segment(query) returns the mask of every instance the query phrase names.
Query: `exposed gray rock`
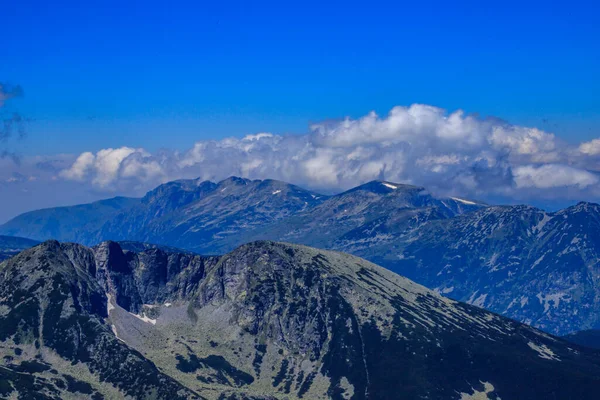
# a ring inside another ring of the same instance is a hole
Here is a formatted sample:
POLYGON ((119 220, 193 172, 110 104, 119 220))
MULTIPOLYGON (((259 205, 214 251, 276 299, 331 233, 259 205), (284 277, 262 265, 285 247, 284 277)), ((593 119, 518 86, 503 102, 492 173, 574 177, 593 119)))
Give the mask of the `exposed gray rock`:
POLYGON ((68 395, 96 399, 116 393, 136 398, 177 399, 201 398, 194 393, 160 371, 140 354, 117 339, 105 321, 108 316, 107 296, 92 274, 94 258, 92 251, 79 245, 66 244, 50 241, 25 251, 0 265, 0 352, 4 356, 0 372, 0 396, 7 398, 17 395, 21 398, 44 398, 61 399, 68 395))

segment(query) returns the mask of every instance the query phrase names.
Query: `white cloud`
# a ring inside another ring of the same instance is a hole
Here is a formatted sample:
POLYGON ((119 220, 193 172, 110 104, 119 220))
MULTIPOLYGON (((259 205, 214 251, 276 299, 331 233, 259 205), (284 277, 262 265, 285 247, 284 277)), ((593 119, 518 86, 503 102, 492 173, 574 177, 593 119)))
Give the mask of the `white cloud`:
POLYGON ((218 180, 234 174, 254 178, 276 178, 323 191, 345 189, 373 179, 419 184, 441 194, 488 198, 495 195, 512 196, 521 199, 540 195, 560 198, 564 193, 555 188, 569 187, 568 196, 593 197, 598 193, 597 159, 589 156, 600 154, 600 139, 574 146, 566 144, 553 134, 536 128, 516 126, 494 118, 483 119, 457 111, 450 113, 432 106, 417 104, 407 107, 394 107, 385 118, 372 113, 360 118, 314 124, 307 134, 282 136, 270 133, 260 133, 239 138, 199 141, 187 151, 150 154, 143 150, 126 147, 82 154, 59 175, 66 180, 87 181, 98 190, 145 190, 170 179, 195 178, 218 180))
POLYGON ((599 155, 600 153, 600 139, 594 139, 588 142, 581 143, 578 149, 583 154, 591 156, 599 155))
POLYGON ((81 154, 70 167, 62 170, 59 175, 63 178, 70 180, 83 181, 90 177, 92 184, 100 188, 108 188, 120 179, 132 178, 147 181, 162 176, 163 172, 162 168, 154 158, 148 153, 142 149, 135 149, 127 147, 123 147, 115 149, 111 148, 101 150, 94 154, 90 152, 86 152, 81 154))
POLYGON ((598 175, 579 169, 564 165, 552 164, 537 166, 530 165, 517 167, 513 169, 516 185, 520 188, 537 188, 544 189, 573 186, 582 189, 598 184, 599 180, 598 175))
POLYGON ((81 181, 84 179, 93 166, 95 160, 95 156, 90 152, 84 152, 78 157, 70 168, 65 169, 60 172, 60 174, 63 178, 72 180, 81 181))

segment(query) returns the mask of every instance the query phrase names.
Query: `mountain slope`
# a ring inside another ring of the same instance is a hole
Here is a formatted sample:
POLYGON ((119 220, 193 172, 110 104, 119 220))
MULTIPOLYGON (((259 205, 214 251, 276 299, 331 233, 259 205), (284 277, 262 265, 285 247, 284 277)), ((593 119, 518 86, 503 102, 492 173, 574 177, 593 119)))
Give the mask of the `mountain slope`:
POLYGON ((439 199, 430 195, 424 188, 381 181, 373 181, 332 197, 315 193, 284 182, 272 180, 251 180, 232 177, 218 183, 195 180, 183 180, 166 183, 151 191, 140 200, 116 199, 85 205, 35 211, 19 216, 0 227, 0 233, 15 234, 40 240, 55 239, 91 245, 107 240, 123 241, 128 240, 156 243, 206 253, 224 253, 250 240, 265 239, 283 240, 326 248, 344 248, 339 242, 352 244, 345 250, 354 251, 353 238, 359 236, 363 247, 395 238, 398 224, 413 223, 416 217, 420 225, 430 219, 447 218, 481 208, 483 204, 456 198, 439 199), (363 238, 365 230, 373 237, 363 238), (379 233, 378 227, 384 227, 384 233, 379 233))
POLYGON ((130 240, 154 243, 205 252, 216 251, 212 243, 279 221, 299 212, 312 208, 328 197, 283 182, 274 180, 251 180, 232 177, 217 183, 197 180, 183 180, 166 183, 149 192, 141 199, 116 198, 89 204, 40 210, 23 214, 0 226, 0 234, 17 235, 38 240, 55 239, 93 245, 105 240, 125 241, 130 240))
POLYGON ((56 370, 61 382, 77 368, 77 379, 104 396, 135 389, 134 396, 163 398, 164 391, 185 397, 248 399, 254 398, 415 399, 508 398, 512 399, 587 398, 600 390, 600 352, 573 345, 487 311, 448 299, 373 264, 350 255, 273 242, 258 242, 245 245, 222 257, 204 257, 152 248, 139 252, 124 251, 116 242, 106 242, 92 249, 81 246, 48 242, 22 253, 0 266, 0 326, 4 328, 0 351, 7 356, 0 366, 0 387, 23 390, 16 371, 29 368, 28 377, 41 384, 50 382, 46 365, 56 370), (132 366, 120 365, 124 356, 132 366), (108 369, 115 369, 111 375, 102 375, 108 369))
POLYGON ((120 212, 131 208, 139 203, 139 199, 116 197, 111 199, 103 200, 93 203, 74 206, 52 208, 33 211, 19 215, 6 223, 0 226, 0 234, 12 236, 18 236, 41 241, 51 239, 57 239, 62 241, 85 242, 88 238, 88 232, 96 232, 108 221, 120 212))
POLYGON ((104 396, 119 396, 128 395, 137 398, 183 399, 199 397, 159 371, 152 363, 117 339, 104 321, 107 316, 107 297, 92 274, 95 269, 93 253, 88 249, 75 245, 47 242, 22 253, 0 265, 0 351, 3 355, 3 364, 0 368, 0 395, 5 398, 16 393, 23 398, 46 398, 59 399, 68 397, 100 399, 104 396))
POLYGON ((0 236, 0 261, 2 261, 13 256, 26 249, 34 246, 40 243, 39 242, 32 240, 24 238, 11 236, 0 236))
POLYGON ((383 247, 375 247, 357 253, 399 273, 457 299, 481 306, 557 334, 566 334, 576 330, 600 328, 600 292, 598 278, 598 255, 600 251, 600 205, 582 203, 552 214, 527 206, 491 207, 450 219, 432 222, 419 229, 408 232, 400 239, 383 247))
POLYGON ((455 299, 477 305, 559 335, 581 330, 600 328, 600 294, 597 268, 600 238, 600 206, 584 203, 553 213, 526 206, 489 206, 458 198, 436 198, 420 187, 375 180, 332 197, 322 196, 279 181, 251 181, 239 178, 231 178, 218 183, 193 180, 169 182, 148 193, 138 204, 112 216, 104 225, 72 231, 83 243, 94 244, 106 239, 145 241, 207 254, 223 254, 244 243, 257 240, 278 240, 343 251, 360 256, 399 273, 455 299))
POLYGON ((568 341, 579 345, 596 349, 600 349, 600 330, 586 330, 577 332, 567 335, 563 336, 564 339, 568 341))
POLYGON ((134 240, 164 244, 206 253, 214 251, 213 242, 281 220, 291 215, 312 208, 327 197, 284 182, 273 180, 252 180, 232 177, 215 184, 211 182, 201 182, 197 180, 172 182, 161 186, 149 193, 143 198, 140 206, 119 215, 104 226, 97 236, 98 241, 105 240, 134 240))
POLYGON ((384 181, 373 181, 326 199, 321 204, 275 223, 261 227, 221 241, 212 242, 213 251, 228 251, 244 242, 261 239, 280 240, 323 248, 337 249, 354 252, 359 248, 372 246, 394 240, 403 230, 405 225, 420 225, 430 220, 450 218, 456 215, 480 209, 486 205, 460 199, 434 197, 422 187, 398 184, 384 181))

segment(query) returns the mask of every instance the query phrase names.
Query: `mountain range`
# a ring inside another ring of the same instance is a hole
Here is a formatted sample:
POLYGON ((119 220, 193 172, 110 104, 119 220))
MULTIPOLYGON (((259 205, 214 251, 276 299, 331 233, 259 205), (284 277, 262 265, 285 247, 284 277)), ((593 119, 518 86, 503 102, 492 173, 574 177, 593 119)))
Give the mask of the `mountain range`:
POLYGON ((131 242, 123 247, 115 242, 104 242, 92 248, 49 240, 0 263, 0 397, 31 399, 100 399, 130 397, 142 399, 458 399, 584 399, 600 390, 600 351, 572 344, 517 322, 464 303, 457 302, 369 262, 348 254, 268 241, 248 243, 223 256, 206 257, 131 242))
POLYGON ((149 242, 204 254, 223 254, 247 242, 258 240, 276 240, 347 252, 365 258, 452 298, 480 306, 558 335, 600 327, 600 297, 597 259, 600 228, 600 205, 583 203, 552 213, 528 206, 493 206, 463 198, 438 198, 421 187, 382 181, 374 181, 333 196, 321 195, 284 182, 271 180, 250 180, 233 177, 217 183, 195 180, 183 180, 163 184, 140 199, 115 199, 83 206, 36 211, 19 216, 0 227, 1 234, 24 236, 39 240, 55 239, 93 245, 105 240, 149 242), (94 222, 77 228, 80 219, 94 222))
MULTIPOLYGON (((445 218, 479 208, 481 204, 459 199, 437 199, 420 187, 374 181, 334 196, 322 195, 284 182, 273 180, 254 180, 232 177, 217 183, 197 180, 183 180, 166 183, 149 192, 141 199, 115 198, 85 205, 41 210, 23 214, 0 226, 0 233, 40 240, 52 239, 93 245, 105 240, 121 241, 126 240, 163 244, 203 253, 217 253, 231 250, 244 242, 243 238, 250 233, 254 235, 279 223, 284 226, 301 226, 315 244, 324 247, 337 237, 339 230, 346 231, 362 226, 367 222, 387 217, 394 211, 406 209, 436 209, 433 218, 445 218), (315 237, 317 228, 320 237, 315 237)), ((288 238, 307 242, 300 234, 288 238)))

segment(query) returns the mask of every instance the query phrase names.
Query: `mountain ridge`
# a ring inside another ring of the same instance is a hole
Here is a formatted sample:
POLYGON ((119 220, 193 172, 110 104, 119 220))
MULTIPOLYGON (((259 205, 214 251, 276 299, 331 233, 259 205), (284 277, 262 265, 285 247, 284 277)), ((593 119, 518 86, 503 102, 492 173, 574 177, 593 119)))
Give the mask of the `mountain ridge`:
POLYGON ((269 241, 251 242, 225 255, 211 258, 150 248, 138 253, 122 249, 116 242, 105 242, 93 248, 50 241, 27 250, 0 265, 0 327, 9 328, 0 339, 0 350, 5 356, 0 372, 3 393, 27 392, 8 371, 28 370, 26 376, 43 386, 45 392, 69 393, 51 380, 50 368, 56 370, 55 380, 67 382, 73 371, 62 360, 75 362, 79 387, 85 387, 88 393, 77 393, 80 399, 129 393, 137 398, 280 399, 289 398, 376 399, 406 398, 459 399, 484 395, 490 398, 581 398, 600 389, 600 352, 573 345, 529 327, 469 305, 447 299, 407 279, 352 255, 269 241), (128 368, 107 362, 115 357, 128 359, 128 368), (21 325, 5 323, 19 315, 26 317, 21 325), (24 295, 31 303, 18 305, 24 295), (95 328, 77 330, 89 323, 95 328), (54 296, 51 302, 41 301, 48 296, 54 296), (89 343, 97 350, 89 354, 89 343))
POLYGON ((323 196, 280 181, 243 179, 233 177, 217 183, 194 180, 169 182, 151 191, 135 206, 115 214, 99 228, 82 230, 77 236, 85 243, 93 245, 106 239, 149 242, 202 254, 224 254, 245 243, 260 240, 278 240, 352 253, 390 269, 455 299, 478 305, 558 335, 564 335, 573 331, 600 328, 600 294, 596 271, 600 237, 600 205, 582 202, 562 210, 550 213, 531 206, 494 206, 460 198, 435 198, 423 187, 380 181, 372 181, 333 196, 323 196))
POLYGON ((118 213, 136 205, 141 200, 134 198, 118 197, 78 205, 49 208, 32 211, 19 215, 0 226, 0 231, 3 235, 24 237, 34 240, 42 241, 52 239, 60 239, 66 241, 78 242, 84 240, 86 231, 100 229, 107 219, 114 217, 118 213))

